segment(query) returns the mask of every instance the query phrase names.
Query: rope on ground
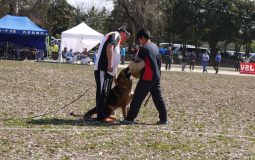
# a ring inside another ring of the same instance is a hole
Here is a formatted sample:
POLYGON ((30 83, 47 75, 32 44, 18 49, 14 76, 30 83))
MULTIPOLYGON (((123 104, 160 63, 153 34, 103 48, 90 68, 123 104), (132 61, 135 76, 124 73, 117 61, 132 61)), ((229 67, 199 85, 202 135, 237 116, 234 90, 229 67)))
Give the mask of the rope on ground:
MULTIPOLYGON (((1 121, 5 121, 16 120, 23 120, 32 119, 40 117, 44 117, 45 116, 53 113, 57 113, 57 112, 66 108, 78 100, 82 97, 89 91, 93 88, 91 87, 94 87, 94 85, 92 85, 86 90, 85 91, 85 92, 80 95, 75 99, 69 103, 60 108, 55 109, 51 111, 41 114, 29 117, 18 118, 16 119, 11 118, 5 119, 1 119, 1 121)), ((89 84, 91 84, 90 82, 89 84)))

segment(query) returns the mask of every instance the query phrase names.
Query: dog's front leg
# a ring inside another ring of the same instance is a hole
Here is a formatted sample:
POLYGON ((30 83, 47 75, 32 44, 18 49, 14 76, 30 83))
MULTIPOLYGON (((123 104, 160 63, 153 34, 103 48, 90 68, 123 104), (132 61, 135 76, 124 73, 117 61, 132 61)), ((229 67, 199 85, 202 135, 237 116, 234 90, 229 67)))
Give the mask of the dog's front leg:
POLYGON ((126 102, 126 106, 122 107, 124 106, 121 107, 123 115, 123 118, 126 118, 129 111, 129 107, 128 106, 131 101, 134 94, 132 93, 130 93, 129 97, 128 97, 126 102))
POLYGON ((127 103, 128 105, 131 101, 133 97, 134 93, 131 92, 129 95, 129 97, 127 99, 127 103))
POLYGON ((127 106, 122 106, 121 108, 122 110, 123 118, 126 118, 128 113, 127 106))

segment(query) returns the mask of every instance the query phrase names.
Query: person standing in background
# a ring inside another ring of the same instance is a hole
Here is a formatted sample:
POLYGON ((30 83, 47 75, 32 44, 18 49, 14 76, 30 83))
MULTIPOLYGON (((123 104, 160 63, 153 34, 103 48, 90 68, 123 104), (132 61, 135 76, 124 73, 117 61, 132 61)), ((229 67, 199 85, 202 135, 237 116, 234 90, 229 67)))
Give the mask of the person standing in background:
POLYGON ((134 60, 136 56, 139 49, 139 46, 134 44, 131 50, 131 60, 134 60))
POLYGON ((206 50, 205 54, 204 52, 202 56, 202 61, 203 73, 207 72, 205 73, 209 72, 207 71, 207 67, 209 60, 210 59, 208 54, 206 50))
POLYGON ((96 49, 94 53, 93 60, 94 66, 95 64, 97 59, 97 55, 98 49, 96 49))
POLYGON ((121 50, 121 64, 124 65, 125 61, 126 49, 123 47, 121 50))
POLYGON ((216 72, 215 74, 218 74, 220 63, 222 59, 220 52, 218 52, 215 58, 214 68, 216 72))
POLYGON ((64 56, 66 55, 68 51, 67 52, 67 47, 64 47, 64 50, 61 52, 59 52, 59 56, 58 59, 59 63, 63 61, 64 62, 66 57, 64 56))
POLYGON ((166 59, 166 63, 165 67, 166 71, 167 69, 170 70, 171 69, 171 65, 173 62, 173 53, 171 47, 169 47, 167 51, 166 59))
POLYGON ((195 60, 196 59, 196 55, 194 51, 192 51, 190 55, 190 71, 193 71, 194 70, 195 60))
POLYGON ((182 62, 181 60, 182 64, 182 71, 184 72, 186 67, 187 59, 186 51, 183 55, 182 62))

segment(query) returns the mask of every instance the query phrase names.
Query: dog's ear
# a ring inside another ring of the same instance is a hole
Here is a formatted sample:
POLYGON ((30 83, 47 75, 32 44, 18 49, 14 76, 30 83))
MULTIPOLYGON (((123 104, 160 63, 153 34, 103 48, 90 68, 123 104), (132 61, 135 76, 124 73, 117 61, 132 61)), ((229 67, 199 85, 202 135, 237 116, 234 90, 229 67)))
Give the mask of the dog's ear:
POLYGON ((131 73, 129 69, 129 67, 127 67, 126 69, 125 67, 125 72, 126 78, 130 79, 131 75, 131 73))
POLYGON ((125 77, 125 73, 123 69, 118 75, 117 78, 114 79, 115 84, 118 85, 122 78, 123 77, 125 77))

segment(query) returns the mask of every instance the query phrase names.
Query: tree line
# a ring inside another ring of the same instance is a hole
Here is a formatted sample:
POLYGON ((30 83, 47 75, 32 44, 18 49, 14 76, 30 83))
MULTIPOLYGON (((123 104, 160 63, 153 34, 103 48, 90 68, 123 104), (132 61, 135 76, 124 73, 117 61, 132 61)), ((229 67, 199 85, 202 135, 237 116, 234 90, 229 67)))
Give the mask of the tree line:
POLYGON ((252 51, 255 52, 255 48, 253 40, 255 40, 255 2, 250 0, 138 0, 140 1, 132 0, 116 0, 114 8, 122 8, 123 12, 125 13, 122 19, 127 19, 126 24, 132 24, 133 28, 147 27, 153 34, 156 42, 162 42, 160 41, 181 43, 185 46, 187 44, 193 44, 198 47, 204 42, 208 43, 213 54, 215 54, 217 50, 223 49, 218 46, 219 42, 223 43, 225 48, 231 43, 235 43, 235 50, 239 52, 241 45, 245 45, 245 51, 248 52, 252 51))
MULTIPOLYGON (((103 7, 100 9, 93 7, 89 9, 85 9, 85 4, 75 7, 71 6, 66 0, 0 0, 0 15, 1 17, 7 14, 25 16, 27 16, 38 25, 48 30, 51 35, 61 34, 61 32, 78 24, 83 21, 96 30, 104 34, 117 28, 124 25, 129 27, 134 34, 140 28, 148 28, 151 32, 153 36, 153 40, 158 43, 163 42, 171 42, 180 43, 184 45, 189 44, 193 44, 198 47, 207 42, 213 54, 220 49, 218 44, 221 43, 226 48, 230 43, 235 44, 235 50, 239 52, 241 45, 245 46, 246 52, 250 52, 255 50, 254 39, 255 41, 255 2, 250 0, 138 0, 112 0, 114 4, 113 10, 109 11, 103 7)), ((136 41, 134 36, 130 39, 130 44, 136 41)))

